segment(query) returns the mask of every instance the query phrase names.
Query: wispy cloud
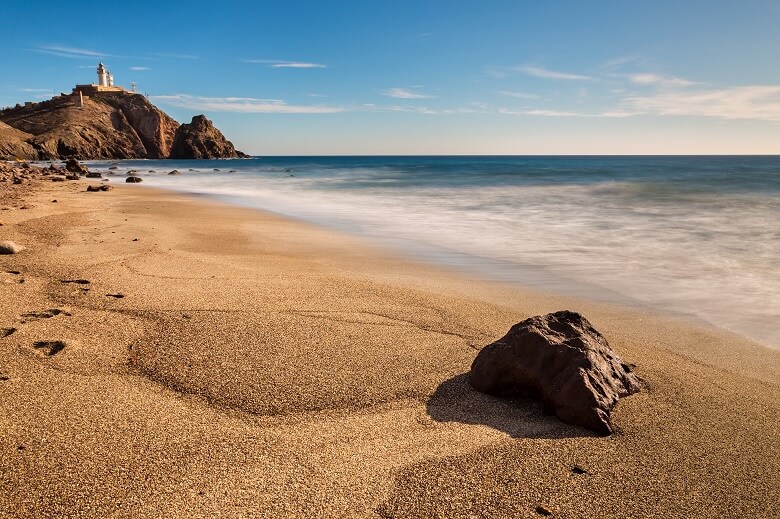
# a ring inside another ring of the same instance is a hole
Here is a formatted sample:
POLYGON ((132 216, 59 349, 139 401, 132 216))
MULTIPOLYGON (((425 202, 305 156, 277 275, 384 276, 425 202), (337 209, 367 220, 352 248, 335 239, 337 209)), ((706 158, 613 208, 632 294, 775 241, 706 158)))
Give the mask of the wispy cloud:
POLYGON ((327 68, 327 65, 318 63, 310 62, 291 61, 279 60, 257 59, 246 59, 241 61, 246 63, 265 64, 273 68, 289 68, 304 69, 327 68))
POLYGON ((502 90, 497 92, 500 94, 506 96, 522 99, 526 99, 530 100, 534 99, 538 99, 541 97, 538 95, 525 93, 521 92, 511 91, 502 90))
POLYGON ((322 68, 326 68, 326 65, 317 63, 299 62, 286 62, 284 63, 277 63, 270 65, 274 68, 297 68, 301 69, 322 68))
POLYGON ((391 88, 381 92, 382 95, 393 98, 400 99, 430 99, 435 97, 430 95, 429 95, 418 92, 412 91, 408 89, 400 88, 391 88))
POLYGON ((638 73, 627 76, 632 83, 640 85, 654 85, 667 87, 682 86, 691 86, 699 83, 685 79, 651 73, 638 73))
POLYGON ((599 112, 578 112, 561 110, 539 109, 533 109, 527 108, 516 110, 512 110, 505 108, 501 108, 497 112, 505 115, 526 116, 549 117, 565 117, 588 118, 626 118, 644 114, 638 111, 618 110, 599 112))
POLYGON ((482 113, 485 111, 476 107, 466 107, 439 109, 433 109, 426 106, 412 105, 378 105, 371 103, 365 103, 359 106, 362 110, 374 112, 394 112, 413 113, 427 115, 452 115, 465 114, 482 113))
POLYGON ((51 92, 55 92, 51 89, 47 88, 19 88, 18 90, 22 92, 32 93, 51 92))
POLYGON ((149 67, 141 66, 132 66, 128 68, 130 69, 128 70, 135 71, 147 71, 151 69, 149 67))
POLYGON ((511 110, 504 108, 498 110, 499 114, 512 115, 533 116, 556 117, 578 117, 583 115, 575 112, 554 110, 530 109, 511 110))
POLYGON ((56 45, 44 45, 32 49, 32 51, 69 58, 99 58, 108 56, 110 55, 99 51, 56 45))
POLYGON ((516 68, 516 70, 531 76, 548 79, 574 81, 592 80, 594 78, 588 76, 551 70, 540 67, 528 65, 524 65, 516 68))
POLYGON ((731 120, 738 119, 747 119, 780 122, 780 85, 753 85, 710 90, 675 92, 664 91, 652 95, 628 97, 625 102, 634 109, 651 114, 669 116, 698 116, 731 120))
POLYGON ((601 70, 607 70, 607 71, 622 67, 625 65, 640 63, 641 59, 639 56, 633 55, 624 55, 626 56, 621 56, 608 60, 600 65, 598 68, 601 70))
POLYGON ((169 95, 152 96, 152 100, 162 104, 190 109, 218 112, 256 113, 313 114, 334 113, 348 111, 342 107, 318 105, 291 105, 282 100, 249 98, 245 97, 204 97, 181 94, 169 95))

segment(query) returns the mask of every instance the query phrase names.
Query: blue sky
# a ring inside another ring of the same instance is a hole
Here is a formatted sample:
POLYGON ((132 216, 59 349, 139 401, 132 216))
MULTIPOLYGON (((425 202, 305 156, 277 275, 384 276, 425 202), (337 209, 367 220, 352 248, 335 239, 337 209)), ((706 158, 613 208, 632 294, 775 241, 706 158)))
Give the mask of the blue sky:
POLYGON ((102 60, 123 87, 137 81, 138 89, 181 123, 203 112, 242 150, 261 155, 337 154, 531 154, 780 153, 780 1, 489 1, 233 2, 92 2, 57 2, 0 0, 4 28, 0 33, 0 106, 44 98, 96 79, 95 66, 102 60))

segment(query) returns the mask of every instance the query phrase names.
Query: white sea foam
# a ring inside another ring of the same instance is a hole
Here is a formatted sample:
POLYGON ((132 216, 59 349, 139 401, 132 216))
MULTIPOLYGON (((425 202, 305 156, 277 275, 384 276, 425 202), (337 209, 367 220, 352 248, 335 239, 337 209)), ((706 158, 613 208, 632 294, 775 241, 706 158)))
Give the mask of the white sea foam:
POLYGON ((663 310, 693 316, 776 347, 780 346, 780 225, 780 206, 776 197, 759 193, 676 191, 663 184, 611 181, 585 184, 473 185, 467 186, 403 185, 389 170, 377 176, 376 168, 365 172, 355 169, 345 172, 290 172, 280 168, 228 174, 229 165, 223 165, 219 174, 206 167, 193 172, 182 168, 183 176, 167 177, 172 167, 157 162, 144 168, 155 170, 145 184, 199 193, 328 225, 390 243, 422 258, 476 269, 487 276, 544 286, 549 289, 611 299, 620 298, 663 310), (369 187, 350 187, 349 182, 366 174, 372 177, 369 187))

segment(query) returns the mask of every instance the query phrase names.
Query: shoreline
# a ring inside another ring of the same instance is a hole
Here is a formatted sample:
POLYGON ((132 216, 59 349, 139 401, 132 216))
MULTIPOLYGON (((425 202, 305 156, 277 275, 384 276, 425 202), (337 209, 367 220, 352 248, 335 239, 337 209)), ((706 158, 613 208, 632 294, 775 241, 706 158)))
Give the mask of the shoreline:
MULTIPOLYGON (((693 200, 668 202, 644 181, 623 177, 621 171, 631 165, 602 164, 617 183, 597 181, 588 189, 577 187, 577 179, 561 193, 538 185, 525 189, 518 185, 501 195, 491 190, 494 182, 466 176, 468 187, 447 188, 449 180, 427 176, 443 165, 430 163, 431 170, 418 179, 412 164, 390 162, 386 165, 403 173, 382 172, 382 165, 331 161, 319 165, 290 158, 287 162, 236 166, 214 160, 209 166, 177 163, 182 176, 168 177, 165 163, 151 163, 148 167, 132 162, 143 171, 150 169, 145 185, 208 196, 229 204, 252 207, 360 236, 412 259, 456 268, 478 276, 578 297, 594 298, 620 306, 630 305, 705 322, 780 349, 780 336, 772 323, 779 317, 777 276, 772 271, 772 241, 758 240, 758 234, 775 215, 768 199, 762 199, 766 210, 750 210, 751 202, 730 199, 729 188, 715 196, 716 201, 695 194, 707 183, 681 186, 680 197, 693 196, 693 200), (605 209, 572 214, 572 206, 601 207, 605 209), (287 167, 294 168, 296 179, 288 179, 280 172, 287 167), (401 189, 407 183, 428 186, 422 189, 401 189), (714 212, 707 204, 724 205, 722 212, 714 212), (740 203, 749 206, 738 213, 740 203), (614 200, 603 191, 616 193, 614 200), (736 212, 731 218, 722 214, 736 212)), ((669 189, 676 189, 678 179, 664 185, 666 172, 674 177, 672 163, 657 180, 669 189)), ((474 170, 492 171, 493 164, 474 165, 474 170)), ((517 165, 517 179, 525 178, 524 165, 517 165)), ((716 160, 710 167, 723 169, 716 160)), ((445 167, 463 168, 454 163, 445 167)), ((106 162, 94 166, 107 168, 106 162)))
POLYGON ((1 513, 13 516, 54 515, 180 516, 235 515, 394 517, 483 515, 534 517, 540 505, 563 517, 740 516, 770 517, 780 484, 780 453, 774 440, 780 421, 780 352, 735 335, 634 309, 511 287, 392 256, 358 238, 273 215, 144 187, 121 185, 106 193, 85 193, 87 182, 40 183, 3 202, 1 236, 28 247, 19 254, 0 257, 4 293, 0 326, 18 329, 0 341, 0 409, 9 419, 0 424, 1 513), (525 401, 509 403, 472 392, 463 378, 477 350, 528 316, 565 308, 583 313, 648 384, 643 392, 620 401, 612 416, 620 432, 605 440, 544 415, 537 404, 525 401), (65 348, 50 357, 32 345, 41 340, 64 340, 65 348), (22 316, 50 309, 63 310, 52 317, 22 316), (586 475, 571 474, 572 464, 586 467, 586 475))

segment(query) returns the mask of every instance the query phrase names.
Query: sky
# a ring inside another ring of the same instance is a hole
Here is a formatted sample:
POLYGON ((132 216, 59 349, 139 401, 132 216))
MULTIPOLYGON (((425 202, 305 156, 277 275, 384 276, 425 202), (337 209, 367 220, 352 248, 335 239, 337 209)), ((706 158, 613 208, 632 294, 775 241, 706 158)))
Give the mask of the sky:
POLYGON ((475 154, 780 154, 780 0, 667 0, 430 1, 188 1, 80 2, 0 0, 0 15, 5 22, 0 37, 0 107, 49 98, 80 83, 97 82, 96 63, 103 61, 119 85, 129 88, 132 81, 155 104, 182 123, 203 112, 241 150, 254 155, 475 154))

